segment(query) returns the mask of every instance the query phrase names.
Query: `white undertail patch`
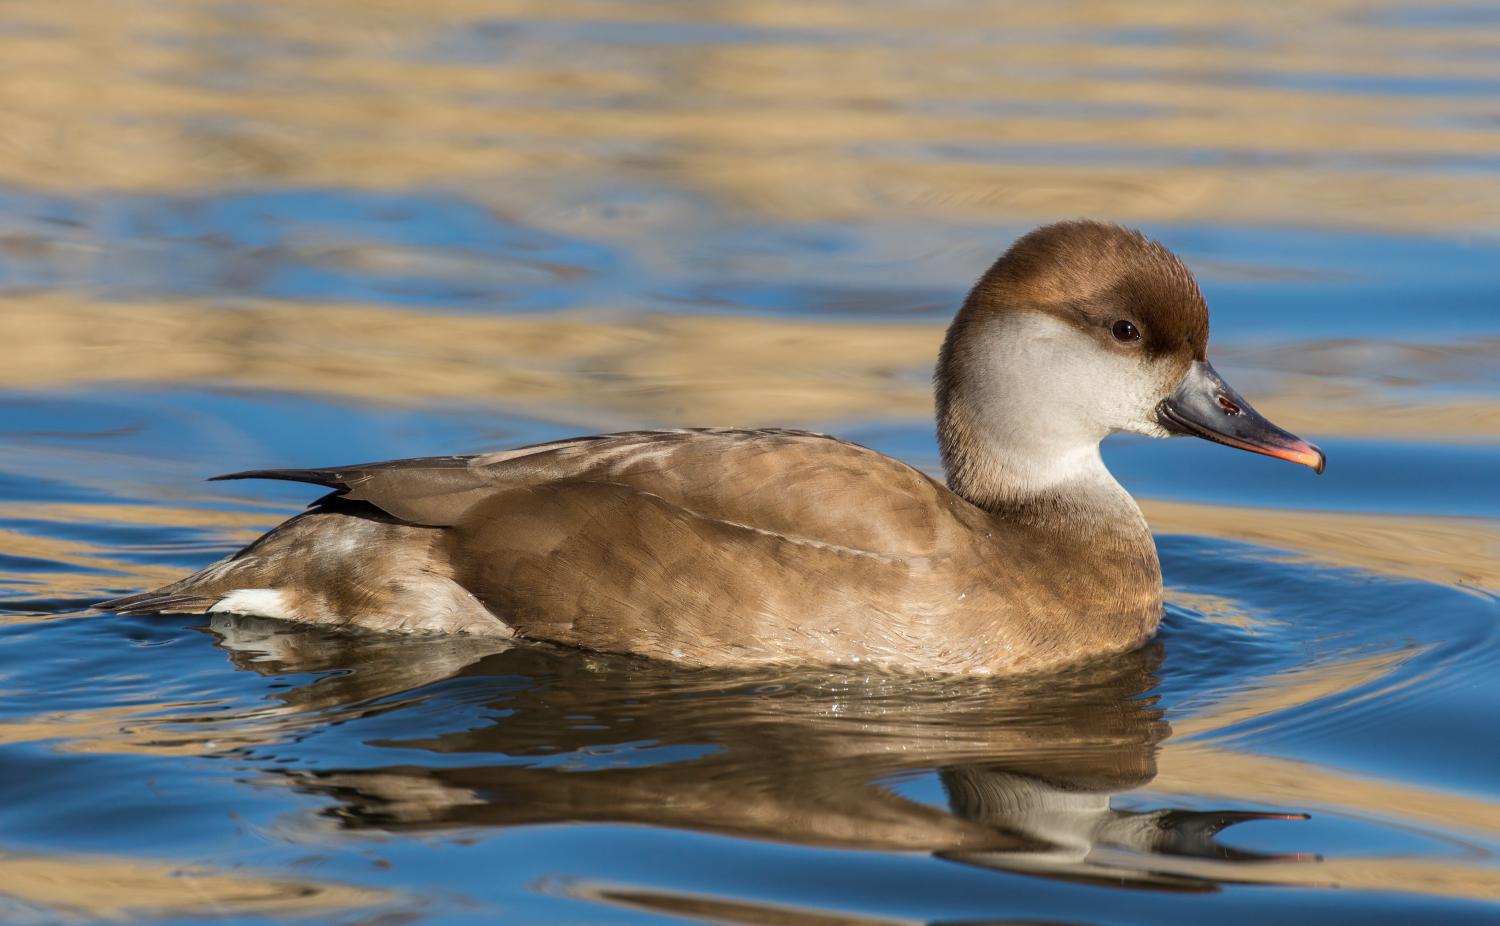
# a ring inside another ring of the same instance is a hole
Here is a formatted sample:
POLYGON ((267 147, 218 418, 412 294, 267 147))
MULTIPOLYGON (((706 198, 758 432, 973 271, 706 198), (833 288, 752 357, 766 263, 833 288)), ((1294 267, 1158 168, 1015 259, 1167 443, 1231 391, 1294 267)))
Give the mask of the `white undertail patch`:
POLYGON ((296 620, 297 616, 288 605, 285 597, 281 591, 268 588, 232 590, 208 609, 210 613, 228 613, 291 620, 296 620))

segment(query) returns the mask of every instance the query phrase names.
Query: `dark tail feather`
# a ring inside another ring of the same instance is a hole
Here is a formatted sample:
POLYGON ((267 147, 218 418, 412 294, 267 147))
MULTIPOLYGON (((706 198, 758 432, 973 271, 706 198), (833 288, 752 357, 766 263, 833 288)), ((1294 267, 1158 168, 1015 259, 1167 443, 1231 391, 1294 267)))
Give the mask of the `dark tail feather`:
POLYGON ((219 600, 217 596, 208 596, 165 592, 157 590, 99 602, 93 606, 97 609, 124 615, 155 614, 201 614, 206 612, 219 600))
POLYGON ((209 481, 252 479, 263 479, 315 484, 341 490, 347 490, 383 473, 398 475, 413 471, 428 473, 435 471, 466 471, 474 458, 470 456, 446 456, 403 459, 320 468, 272 469, 243 471, 212 477, 209 481))
POLYGON ((262 479, 314 484, 339 489, 346 488, 348 480, 354 475, 346 468, 330 468, 326 469, 287 469, 243 471, 211 477, 208 481, 223 481, 249 479, 262 479))

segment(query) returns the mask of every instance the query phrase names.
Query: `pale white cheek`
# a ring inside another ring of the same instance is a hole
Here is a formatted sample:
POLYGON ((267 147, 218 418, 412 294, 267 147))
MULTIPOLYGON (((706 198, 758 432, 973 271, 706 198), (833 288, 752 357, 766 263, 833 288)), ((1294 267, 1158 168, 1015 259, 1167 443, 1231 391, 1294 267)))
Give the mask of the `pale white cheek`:
POLYGON ((1156 409, 1163 398, 1171 392, 1171 386, 1166 384, 1160 370, 1154 368, 1148 363, 1132 358, 1131 369, 1121 371, 1121 389, 1119 401, 1113 409, 1113 419, 1109 423, 1111 430, 1132 432, 1154 437, 1164 437, 1168 434, 1157 422, 1156 409))
POLYGON ((1111 432, 1130 431, 1151 436, 1166 436, 1155 420, 1156 406, 1170 391, 1173 371, 1148 360, 1138 351, 1114 348, 1054 317, 1038 313, 1022 313, 999 319, 976 339, 976 350, 969 361, 966 400, 976 421, 985 461, 1011 485, 1034 488, 1103 473, 1097 444, 1111 432))
POLYGON ((1062 391, 1050 405, 1051 414, 1071 414, 1101 436, 1114 431, 1127 431, 1154 436, 1166 436, 1155 420, 1156 406, 1170 390, 1163 382, 1161 371, 1135 353, 1102 348, 1093 340, 1077 334, 1064 354, 1055 357, 1047 374, 1062 391))

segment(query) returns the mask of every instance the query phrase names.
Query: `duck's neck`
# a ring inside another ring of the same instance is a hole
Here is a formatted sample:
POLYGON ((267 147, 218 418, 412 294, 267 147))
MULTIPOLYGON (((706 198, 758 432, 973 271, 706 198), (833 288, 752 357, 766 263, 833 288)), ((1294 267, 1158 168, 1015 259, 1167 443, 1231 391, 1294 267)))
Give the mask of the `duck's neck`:
POLYGON ((1004 538, 993 559, 996 571, 1021 574, 1039 593, 1025 604, 1029 632, 1073 657, 1135 646, 1151 635, 1161 616, 1161 573, 1154 542, 1140 509, 1105 467, 1098 446, 1109 430, 1095 414, 1101 388, 1088 378, 1097 372, 1080 366, 1052 344, 1049 323, 1024 319, 980 333, 965 332, 962 313, 945 342, 936 379, 939 442, 951 490, 988 513, 993 530, 985 535, 1004 538))
POLYGON ((1133 552, 1154 565, 1155 551, 1149 528, 1136 502, 1105 468, 1097 444, 1053 457, 1018 454, 977 441, 965 444, 951 439, 941 440, 949 487, 964 499, 1013 525, 1023 525, 1055 539, 1074 538, 1082 548, 1121 553, 1133 552))
POLYGON ((1100 513, 1139 512, 1134 502, 1104 466, 1097 443, 1078 446, 1049 447, 1039 443, 1003 443, 974 428, 961 411, 951 412, 939 423, 939 443, 950 489, 972 503, 991 512, 1026 512, 1034 509, 1083 516, 1094 510, 1100 513))
POLYGON ((1104 466, 1099 446, 1109 429, 1096 423, 1080 403, 1080 394, 1087 394, 1088 368, 1068 369, 1066 357, 1045 350, 1052 321, 1023 315, 1006 325, 991 324, 982 336, 966 332, 962 314, 944 344, 936 377, 938 440, 950 488, 968 501, 993 513, 1092 533, 1123 528, 1134 537, 1149 536, 1137 505, 1104 466))

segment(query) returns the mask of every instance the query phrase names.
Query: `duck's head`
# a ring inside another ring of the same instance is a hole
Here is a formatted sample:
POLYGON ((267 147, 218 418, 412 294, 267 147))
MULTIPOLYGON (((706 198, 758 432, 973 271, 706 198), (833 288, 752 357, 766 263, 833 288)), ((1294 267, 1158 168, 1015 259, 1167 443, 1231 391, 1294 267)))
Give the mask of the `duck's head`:
POLYGON ((1324 456, 1318 448, 1268 422, 1214 371, 1207 359, 1208 309, 1191 273, 1171 251, 1135 231, 1104 223, 1077 221, 1044 226, 1019 239, 976 283, 947 333, 936 376, 940 443, 951 484, 961 493, 980 503, 1061 489, 1073 481, 1104 478, 1097 445, 1108 433, 1127 431, 1154 437, 1190 435, 1323 470, 1324 456))

